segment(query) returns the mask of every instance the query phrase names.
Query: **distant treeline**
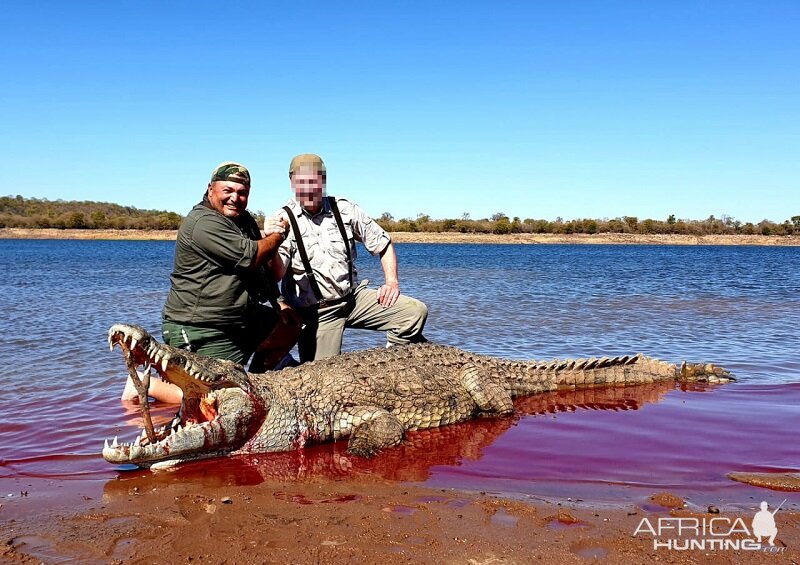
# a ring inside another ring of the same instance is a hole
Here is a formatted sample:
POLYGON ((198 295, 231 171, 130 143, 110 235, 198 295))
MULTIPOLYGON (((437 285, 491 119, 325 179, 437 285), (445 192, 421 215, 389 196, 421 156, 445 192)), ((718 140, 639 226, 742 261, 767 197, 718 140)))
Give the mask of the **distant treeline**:
MULTIPOLYGON (((724 215, 719 218, 712 215, 703 220, 677 219, 673 214, 664 220, 626 216, 610 219, 549 220, 513 217, 498 212, 489 218, 473 220, 466 212, 458 219, 432 219, 428 214, 419 214, 415 219, 407 218, 397 220, 387 211, 376 220, 386 231, 405 232, 444 232, 505 234, 520 233, 585 234, 606 233, 708 235, 723 234, 800 235, 800 214, 780 223, 764 219, 757 223, 739 221, 724 215)), ((115 204, 86 201, 70 201, 27 198, 18 195, 0 197, 0 228, 129 229, 174 230, 178 228, 183 217, 177 213, 154 210, 144 210, 115 204)), ((254 215, 261 224, 265 215, 258 210, 254 215)))
POLYGON ((121 229, 176 230, 179 226, 183 216, 173 212, 153 210, 144 210, 115 204, 89 201, 66 201, 62 200, 50 201, 46 199, 26 198, 19 195, 0 197, 0 228, 46 228, 69 229, 121 229))
POLYGON ((376 220, 385 230, 399 232, 445 232, 505 234, 518 233, 584 234, 607 233, 708 235, 712 234, 781 235, 800 234, 800 214, 779 224, 766 219, 756 223, 739 221, 727 216, 717 218, 713 215, 704 220, 676 219, 674 214, 664 220, 642 219, 632 216, 625 216, 612 219, 587 219, 565 220, 558 218, 554 221, 516 217, 510 218, 502 213, 497 213, 486 219, 472 220, 467 213, 459 219, 436 220, 425 214, 419 214, 416 219, 404 218, 396 221, 390 213, 384 213, 376 220))

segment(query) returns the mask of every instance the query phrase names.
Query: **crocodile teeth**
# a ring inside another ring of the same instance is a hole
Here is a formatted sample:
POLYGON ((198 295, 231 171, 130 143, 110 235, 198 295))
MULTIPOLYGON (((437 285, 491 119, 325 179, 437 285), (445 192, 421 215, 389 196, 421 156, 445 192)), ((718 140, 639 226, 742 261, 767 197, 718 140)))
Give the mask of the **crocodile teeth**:
POLYGON ((166 372, 168 365, 168 356, 165 355, 161 361, 161 367, 163 372, 166 372))
POLYGON ((107 439, 105 439, 104 442, 104 451, 110 449, 110 446, 107 439))
POLYGON ((119 446, 117 436, 115 436, 111 445, 111 447, 117 447, 119 446))
POLYGON ((130 344, 130 348, 131 350, 135 349, 138 344, 138 340, 134 337, 131 337, 130 344))

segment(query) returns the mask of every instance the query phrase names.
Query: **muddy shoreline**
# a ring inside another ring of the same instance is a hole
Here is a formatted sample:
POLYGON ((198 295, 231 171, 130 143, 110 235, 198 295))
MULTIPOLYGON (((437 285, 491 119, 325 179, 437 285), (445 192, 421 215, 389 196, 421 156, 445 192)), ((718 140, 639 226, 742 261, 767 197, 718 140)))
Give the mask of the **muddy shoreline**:
MULTIPOLYGON (((478 243, 501 244, 616 244, 661 245, 735 245, 758 246, 800 246, 800 235, 784 236, 742 235, 706 235, 652 234, 648 235, 607 233, 599 234, 502 234, 453 233, 393 232, 391 237, 396 243, 478 243)), ((135 240, 151 240, 174 241, 177 232, 173 230, 160 231, 156 230, 74 230, 1 228, 0 239, 135 240)))
POLYGON ((58 507, 35 508, 36 480, 19 478, 15 488, 31 483, 28 496, 6 499, 0 511, 0 561, 12 563, 69 562, 94 563, 337 563, 390 561, 400 563, 525 563, 538 562, 581 563, 595 559, 611 563, 721 563, 796 563, 800 555, 800 514, 795 510, 779 512, 779 531, 772 554, 739 549, 678 551, 655 547, 651 533, 634 534, 645 519, 656 524, 659 518, 740 519, 749 526, 759 501, 747 510, 722 509, 719 514, 698 508, 669 492, 656 492, 642 503, 607 507, 582 505, 579 500, 518 500, 489 493, 427 488, 389 481, 315 480, 303 482, 269 479, 255 485, 241 485, 232 475, 210 473, 197 480, 182 480, 167 473, 132 472, 133 477, 108 481, 97 494, 98 485, 61 494, 58 507))

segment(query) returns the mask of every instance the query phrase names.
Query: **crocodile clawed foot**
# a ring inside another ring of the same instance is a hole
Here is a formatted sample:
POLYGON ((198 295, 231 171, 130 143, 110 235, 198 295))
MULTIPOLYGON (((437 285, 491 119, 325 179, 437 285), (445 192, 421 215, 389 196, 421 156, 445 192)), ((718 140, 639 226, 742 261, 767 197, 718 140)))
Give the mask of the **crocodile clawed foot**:
POLYGON ((352 437, 348 443, 348 453, 360 457, 369 458, 378 453, 380 450, 376 448, 368 438, 360 437, 352 437))
POLYGON ((402 424, 394 415, 384 411, 379 411, 369 420, 357 426, 351 434, 348 444, 348 453, 367 458, 377 454, 383 449, 397 445, 403 440, 404 430, 402 424))

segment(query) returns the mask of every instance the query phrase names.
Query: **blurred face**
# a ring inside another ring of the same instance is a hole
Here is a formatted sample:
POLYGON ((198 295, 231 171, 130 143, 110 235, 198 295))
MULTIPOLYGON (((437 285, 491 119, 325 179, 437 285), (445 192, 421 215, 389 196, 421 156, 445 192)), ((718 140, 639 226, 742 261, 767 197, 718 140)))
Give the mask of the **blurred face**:
POLYGON ((293 174, 291 178, 291 185, 298 203, 306 210, 311 213, 316 213, 321 209, 326 187, 326 175, 317 171, 313 168, 309 168, 301 167, 298 171, 293 174))
POLYGON ((208 196, 211 206, 217 211, 227 217, 233 219, 237 218, 246 210, 250 191, 250 187, 243 184, 231 181, 214 181, 208 185, 208 196))

